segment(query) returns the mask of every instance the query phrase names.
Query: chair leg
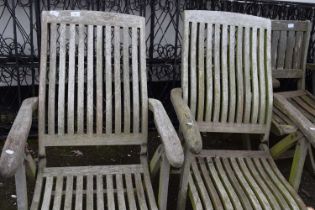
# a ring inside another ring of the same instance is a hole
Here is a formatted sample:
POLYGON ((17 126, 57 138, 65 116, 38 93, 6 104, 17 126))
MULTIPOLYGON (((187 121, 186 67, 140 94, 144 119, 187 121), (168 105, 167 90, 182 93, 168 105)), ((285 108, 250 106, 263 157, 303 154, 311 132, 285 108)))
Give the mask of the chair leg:
POLYGON ((309 144, 306 139, 303 138, 299 140, 296 146, 295 152, 294 154, 293 161, 290 174, 289 181, 289 182, 293 187, 296 191, 300 188, 299 187, 301 180, 302 175, 305 161, 307 153, 308 144, 309 144))
POLYGON ((160 169, 159 188, 158 200, 159 208, 161 210, 166 210, 167 206, 168 191, 169 181, 170 169, 170 165, 168 161, 164 151, 163 151, 160 169))
POLYGON ((160 168, 161 161, 162 157, 162 153, 163 149, 162 150, 162 145, 159 145, 154 154, 150 162, 150 173, 152 178, 156 176, 157 173, 160 168))
POLYGON ((16 192, 17 196, 17 204, 18 210, 27 210, 28 208, 27 189, 26 179, 25 166, 23 161, 21 165, 18 169, 15 175, 16 192))
POLYGON ((314 154, 315 155, 313 151, 313 148, 311 144, 309 144, 308 147, 308 151, 310 163, 309 168, 310 166, 310 170, 313 176, 314 174, 315 176, 315 158, 314 154))
POLYGON ((293 147, 297 140, 297 137, 295 133, 293 133, 288 135, 282 139, 270 149, 271 156, 275 159, 276 159, 289 149, 292 147, 293 147))
POLYGON ((186 205, 187 194, 188 188, 188 184, 190 172, 190 163, 193 155, 185 145, 185 159, 184 164, 180 178, 180 187, 178 195, 177 206, 177 210, 181 210, 185 209, 186 205))

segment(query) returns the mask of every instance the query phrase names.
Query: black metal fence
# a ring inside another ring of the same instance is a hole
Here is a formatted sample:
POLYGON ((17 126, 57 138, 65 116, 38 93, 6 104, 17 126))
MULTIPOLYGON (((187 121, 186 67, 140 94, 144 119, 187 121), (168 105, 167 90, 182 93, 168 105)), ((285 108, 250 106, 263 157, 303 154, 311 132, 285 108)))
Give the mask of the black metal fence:
MULTIPOLYGON (((309 19, 314 23, 312 33, 312 39, 310 42, 309 55, 308 60, 310 62, 314 61, 315 47, 314 34, 315 36, 315 4, 298 3, 266 0, 242 0, 237 1, 229 0, 156 0, 0 0, 0 121, 7 114, 15 113, 23 99, 37 93, 40 37, 40 13, 44 10, 65 10, 63 9, 96 10, 107 11, 140 15, 146 17, 146 42, 147 48, 148 82, 149 92, 150 96, 161 99, 166 105, 169 105, 169 92, 171 88, 179 85, 180 73, 179 69, 180 65, 181 47, 182 35, 181 37, 182 17, 182 11, 188 9, 217 10, 244 13, 276 19, 303 20, 309 19)), ((310 76, 308 73, 307 78, 307 84, 310 85, 310 76)))

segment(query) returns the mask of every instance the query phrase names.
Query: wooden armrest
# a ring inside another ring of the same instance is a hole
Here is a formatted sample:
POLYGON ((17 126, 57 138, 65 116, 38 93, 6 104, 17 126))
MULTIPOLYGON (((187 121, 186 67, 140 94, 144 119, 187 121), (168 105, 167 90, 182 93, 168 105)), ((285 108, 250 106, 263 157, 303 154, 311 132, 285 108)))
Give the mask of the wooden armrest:
POLYGON ((25 146, 29 132, 32 122, 32 115, 33 111, 37 108, 38 102, 38 97, 34 97, 30 98, 24 100, 16 117, 8 135, 4 146, 2 152, 0 159, 0 171, 1 175, 6 177, 13 176, 18 168, 21 164, 24 158, 25 154, 25 146))
POLYGON ((149 110, 153 112, 154 117, 154 121, 160 136, 161 136, 162 142, 166 156, 170 164, 174 167, 181 167, 184 161, 184 155, 180 140, 177 135, 176 131, 171 122, 161 102, 155 99, 149 99, 149 110))
POLYGON ((315 63, 307 63, 306 65, 306 69, 314 71, 315 69, 315 63))
POLYGON ((202 140, 198 126, 194 119, 188 106, 184 100, 182 98, 182 91, 180 88, 176 88, 171 91, 171 101, 173 105, 178 119, 180 124, 180 128, 183 134, 185 141, 191 152, 195 153, 195 154, 199 153, 202 149, 202 140))
POLYGON ((315 125, 311 122, 297 109, 282 95, 275 93, 274 96, 274 102, 279 108, 283 110, 283 111, 296 125, 303 133, 307 138, 310 143, 314 146, 315 146, 315 125))

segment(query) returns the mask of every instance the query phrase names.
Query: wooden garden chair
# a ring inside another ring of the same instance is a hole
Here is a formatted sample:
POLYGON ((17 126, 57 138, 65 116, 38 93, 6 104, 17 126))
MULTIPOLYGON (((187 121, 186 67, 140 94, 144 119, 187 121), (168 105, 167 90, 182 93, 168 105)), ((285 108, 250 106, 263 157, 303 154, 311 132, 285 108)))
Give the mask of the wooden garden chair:
MULTIPOLYGON (((1 174, 5 176, 15 175, 18 209, 28 209, 24 165, 24 149, 32 120, 32 113, 38 107, 39 166, 37 171, 36 184, 30 209, 111 209, 158 209, 153 193, 148 167, 147 147, 148 133, 148 110, 153 111, 154 121, 162 141, 164 152, 164 165, 180 167, 184 160, 182 148, 176 133, 161 103, 154 99, 148 99, 147 93, 145 37, 145 18, 131 15, 89 11, 51 11, 42 13, 42 25, 39 97, 26 99, 23 103, 9 134, 2 152, 0 163, 1 174), (100 146, 129 145, 141 147, 139 162, 131 165, 114 165, 71 167, 46 167, 46 147, 73 146, 100 146)), ((168 174, 162 169, 160 187, 161 195, 158 201, 160 209, 166 209, 168 174)))
POLYGON ((308 152, 314 170, 315 166, 314 157, 311 145, 315 145, 315 99, 312 94, 305 90, 305 72, 307 59, 307 55, 311 30, 311 25, 310 21, 298 21, 276 20, 272 22, 272 75, 275 80, 280 79, 283 81, 289 80, 294 89, 294 81, 296 81, 297 89, 293 91, 278 92, 275 94, 273 112, 271 131, 276 135, 285 137, 271 148, 271 153, 274 158, 278 158, 289 149, 296 145, 290 174, 289 181, 293 187, 297 190, 300 184, 305 160, 308 152))
POLYGON ((185 11, 182 53, 182 88, 172 90, 171 97, 180 125, 180 129, 185 142, 184 150, 185 154, 185 159, 180 181, 180 187, 177 210, 185 210, 187 192, 193 209, 306 209, 305 204, 279 171, 268 150, 268 141, 270 129, 273 99, 271 68, 271 21, 263 18, 235 13, 207 11, 185 11), (255 134, 261 137, 260 150, 202 150, 202 140, 200 132, 231 133, 255 134))

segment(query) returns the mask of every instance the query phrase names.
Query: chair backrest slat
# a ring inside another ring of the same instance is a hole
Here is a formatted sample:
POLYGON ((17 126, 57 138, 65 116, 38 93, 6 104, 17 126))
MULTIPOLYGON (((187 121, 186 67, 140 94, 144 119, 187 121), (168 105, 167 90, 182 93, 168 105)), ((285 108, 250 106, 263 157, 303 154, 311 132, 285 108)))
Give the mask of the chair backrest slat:
MULTIPOLYGON (((70 24, 70 33, 69 40, 70 38, 69 51, 69 60, 68 87, 68 93, 74 93, 75 89, 75 73, 76 65, 75 61, 76 49, 76 42, 75 44, 76 36, 76 31, 75 26, 74 24, 70 24)), ((74 106, 75 102, 74 94, 68 94, 68 104, 67 108, 68 112, 67 120, 68 132, 70 134, 74 134, 74 124, 75 126, 74 120, 75 114, 75 110, 74 106)), ((58 103, 61 104, 63 103, 58 103)))
MULTIPOLYGON (((147 100, 145 62, 145 44, 144 31, 145 22, 144 18, 130 15, 85 11, 51 11, 42 13, 42 35, 41 68, 39 102, 39 126, 41 153, 46 145, 62 146, 62 141, 50 142, 53 135, 58 135, 61 139, 75 139, 77 135, 86 136, 92 136, 113 135, 142 135, 144 140, 147 135, 147 100), (63 138, 59 136, 68 136, 63 138)), ((84 143, 82 139, 74 145, 88 145, 89 138, 84 143)), ((137 141, 131 136, 131 144, 136 144, 143 141, 137 141)), ((98 140, 91 144, 101 144, 98 140)), ((113 144, 104 142, 104 145, 113 144)), ((118 139, 116 144, 120 144, 118 139)))
MULTIPOLYGON (((64 106, 65 96, 65 73, 66 67, 65 69, 66 54, 65 45, 66 39, 65 35, 66 25, 64 24, 60 24, 60 33, 59 40, 60 44, 59 49, 59 78, 58 87, 59 85, 58 94, 58 127, 58 134, 63 135, 64 133, 64 120, 65 110, 64 106)), ((69 71, 70 73, 70 68, 69 71)))
POLYGON ((273 77, 285 79, 286 78, 298 78, 298 89, 305 89, 305 69, 311 29, 311 25, 310 21, 302 21, 280 20, 273 20, 272 23, 272 63, 273 77))
MULTIPOLYGON (((229 97, 228 95, 231 104, 236 104, 236 96, 233 92, 235 89, 236 91, 235 68, 235 59, 229 59, 229 66, 230 76, 228 88, 229 88, 229 97)), ((229 36, 229 40, 230 44, 228 49, 229 51, 229 56, 230 58, 234 58, 235 56, 235 40, 236 42, 235 35, 235 26, 230 26, 229 36)), ((231 123, 235 121, 235 119, 236 107, 229 106, 228 117, 229 115, 228 122, 231 123)))
POLYGON ((185 11, 184 16, 184 28, 182 66, 182 80, 183 96, 191 110, 202 131, 212 131, 210 130, 229 132, 235 132, 231 125, 242 124, 238 128, 237 132, 244 133, 251 131, 265 133, 269 132, 272 103, 271 74, 271 42, 271 21, 263 18, 233 13, 223 12, 195 11, 185 11), (219 129, 218 126, 225 126, 226 129, 219 129), (205 125, 209 122, 209 126, 205 125))

